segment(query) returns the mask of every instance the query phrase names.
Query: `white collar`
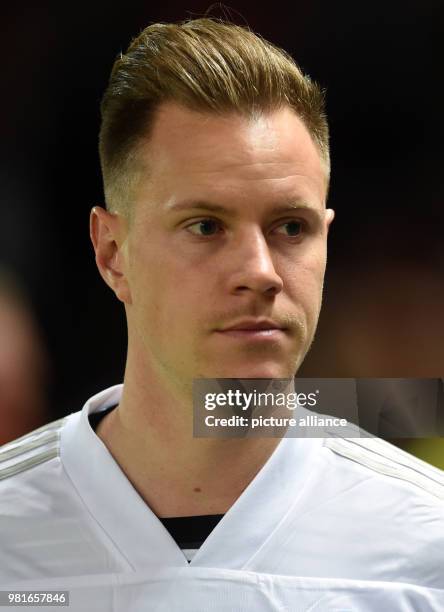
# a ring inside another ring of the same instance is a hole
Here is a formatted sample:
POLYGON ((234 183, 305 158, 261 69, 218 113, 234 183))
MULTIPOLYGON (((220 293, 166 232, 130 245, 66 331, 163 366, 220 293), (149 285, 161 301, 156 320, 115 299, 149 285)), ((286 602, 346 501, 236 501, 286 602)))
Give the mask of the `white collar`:
MULTIPOLYGON (((61 458, 67 473, 89 511, 135 570, 173 566, 185 566, 189 565, 180 549, 161 522, 133 487, 103 443, 90 426, 88 416, 118 404, 122 393, 123 385, 117 385, 99 393, 87 401, 82 411, 69 416, 61 435, 61 458)), ((240 569, 250 561, 270 537, 286 514, 297 504, 306 480, 314 470, 319 457, 318 449, 322 446, 323 440, 318 438, 287 438, 282 440, 266 463, 212 532, 194 557, 190 566, 217 567, 240 569)))

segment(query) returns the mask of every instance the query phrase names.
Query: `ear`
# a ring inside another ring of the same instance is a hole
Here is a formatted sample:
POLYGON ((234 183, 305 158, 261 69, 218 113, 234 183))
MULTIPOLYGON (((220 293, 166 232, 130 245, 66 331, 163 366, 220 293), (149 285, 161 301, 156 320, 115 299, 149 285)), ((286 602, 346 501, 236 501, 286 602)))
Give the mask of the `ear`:
POLYGON ((90 218, 90 236, 94 247, 96 264, 102 277, 107 284, 114 292, 119 300, 127 304, 131 304, 131 295, 125 268, 124 245, 127 232, 127 223, 124 217, 116 213, 112 213, 99 206, 92 207, 90 218))
POLYGON ((335 211, 332 209, 326 209, 325 214, 326 225, 327 233, 328 233, 330 226, 333 221, 335 217, 335 211))

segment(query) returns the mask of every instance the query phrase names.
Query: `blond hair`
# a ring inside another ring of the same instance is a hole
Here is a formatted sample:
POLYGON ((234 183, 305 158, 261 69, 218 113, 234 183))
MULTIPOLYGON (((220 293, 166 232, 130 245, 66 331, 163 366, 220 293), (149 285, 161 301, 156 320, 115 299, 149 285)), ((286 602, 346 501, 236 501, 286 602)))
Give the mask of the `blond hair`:
POLYGON ((138 145, 149 136, 156 109, 164 102, 176 102, 191 110, 223 114, 234 112, 251 117, 287 106, 291 107, 302 120, 319 151, 326 172, 327 184, 330 172, 329 133, 324 104, 324 91, 301 70, 289 54, 243 27, 213 19, 202 18, 175 24, 154 24, 147 27, 131 43, 126 53, 116 60, 101 105, 102 121, 99 140, 99 148, 106 203, 110 210, 128 211, 133 190, 138 173, 138 145))

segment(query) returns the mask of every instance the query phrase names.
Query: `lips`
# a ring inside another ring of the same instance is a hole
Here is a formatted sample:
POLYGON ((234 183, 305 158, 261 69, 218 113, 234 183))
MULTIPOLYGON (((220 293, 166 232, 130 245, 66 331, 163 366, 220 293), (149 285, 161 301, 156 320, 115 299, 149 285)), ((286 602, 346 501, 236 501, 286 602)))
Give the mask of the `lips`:
POLYGON ((257 331, 262 331, 279 330, 284 331, 286 328, 269 319, 244 319, 232 325, 218 331, 224 332, 235 331, 248 331, 252 332, 257 331))

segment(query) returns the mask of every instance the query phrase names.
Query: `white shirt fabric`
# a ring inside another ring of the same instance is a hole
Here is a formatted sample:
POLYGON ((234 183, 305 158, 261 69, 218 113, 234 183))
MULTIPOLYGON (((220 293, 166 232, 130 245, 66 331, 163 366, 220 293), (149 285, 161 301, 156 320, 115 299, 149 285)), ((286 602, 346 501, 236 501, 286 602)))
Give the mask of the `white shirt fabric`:
POLYGON ((391 611, 444 611, 444 473, 377 438, 283 438, 270 458, 202 545, 190 563, 155 514, 140 497, 89 424, 88 415, 118 404, 123 386, 117 385, 91 398, 82 410, 0 448, 0 590, 70 590, 70 611, 107 612, 206 612, 391 611))

